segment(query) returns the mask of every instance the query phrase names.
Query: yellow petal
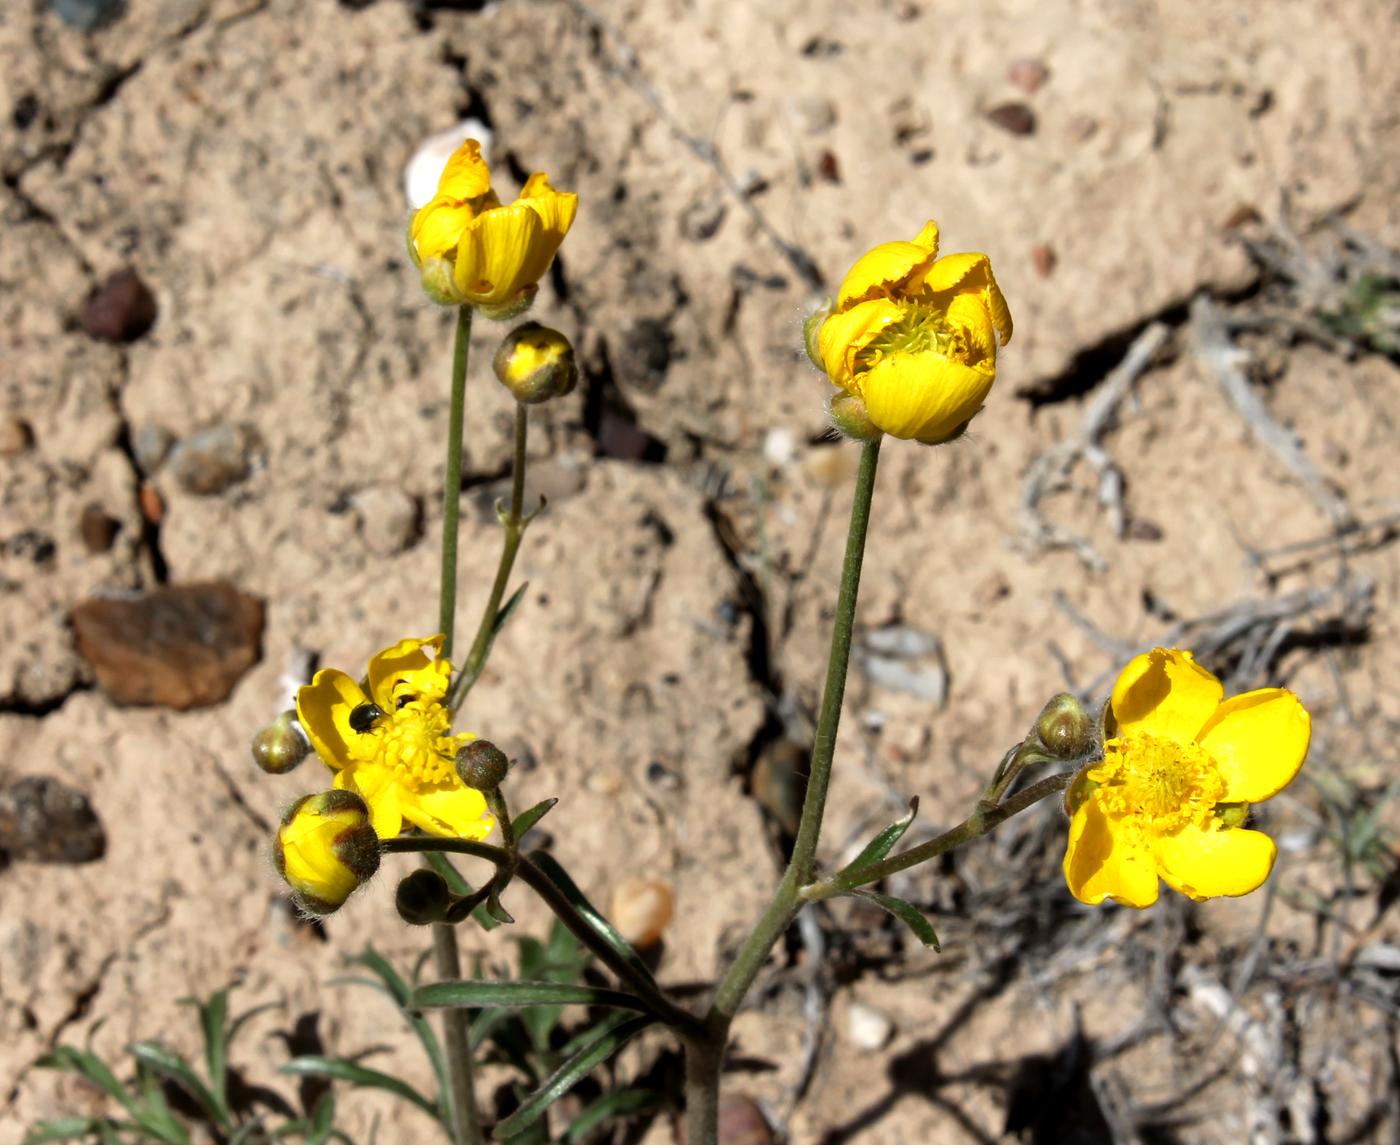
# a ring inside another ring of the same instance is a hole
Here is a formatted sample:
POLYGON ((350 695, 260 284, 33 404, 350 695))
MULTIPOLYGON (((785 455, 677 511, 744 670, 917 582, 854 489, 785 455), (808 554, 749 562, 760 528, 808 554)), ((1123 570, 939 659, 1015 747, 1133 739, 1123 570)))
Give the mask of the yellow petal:
POLYGON ((851 390, 853 363, 856 354, 889 325, 899 320, 903 313, 902 307, 888 299, 879 298, 859 303, 846 310, 828 315, 821 325, 817 338, 818 349, 828 376, 834 384, 851 390))
POLYGON ((1120 734, 1146 733, 1188 743, 1193 741, 1220 704, 1224 690, 1218 679, 1196 663, 1190 651, 1156 648, 1133 659, 1120 674, 1114 686, 1111 703, 1120 734))
POLYGON ((933 262, 937 254, 938 234, 936 224, 929 222, 913 242, 897 241, 878 245, 860 257, 842 281, 837 302, 838 310, 873 297, 898 293, 901 286, 933 262))
POLYGON ((1159 888, 1155 862, 1152 852, 1139 832, 1105 815, 1097 799, 1090 796, 1072 817, 1063 868, 1069 891, 1080 901, 1090 905, 1098 905, 1111 898, 1124 905, 1141 908, 1152 905, 1158 898, 1159 888))
POLYGON ((334 780, 335 787, 353 791, 360 795, 369 807, 371 824, 380 839, 395 838, 401 831, 404 818, 400 803, 401 791, 392 769, 378 764, 360 762, 337 773, 334 780))
POLYGON ((1311 717, 1295 694, 1281 689, 1264 689, 1232 697, 1218 707, 1198 736, 1198 742, 1215 760, 1228 785, 1223 802, 1259 802, 1276 794, 1293 780, 1307 755, 1311 732, 1311 717))
POLYGON ((946 320, 954 329, 961 328, 967 338, 968 346, 967 364, 986 362, 994 366, 996 359, 996 333, 984 302, 980 296, 971 294, 958 294, 952 300, 947 309, 946 320))
POLYGON ((386 712, 395 711, 398 697, 394 685, 399 678, 411 678, 416 698, 440 699, 445 693, 446 681, 442 679, 441 667, 446 664, 437 658, 445 639, 441 634, 430 638, 404 639, 375 655, 369 662, 368 671, 369 692, 378 706, 386 712), (439 670, 433 671, 434 665, 439 665, 439 670))
POLYGON ((368 701, 369 697, 351 677, 336 669, 322 669, 315 674, 311 683, 298 689, 296 703, 298 719, 316 751, 325 763, 335 769, 344 768, 357 757, 353 747, 359 736, 350 726, 349 716, 356 706, 368 701))
POLYGON ((491 183, 489 168, 481 154, 479 142, 474 139, 467 139, 448 160, 439 182, 437 195, 461 201, 474 199, 489 192, 491 183))
POLYGON ((982 253, 968 252, 949 255, 936 261, 910 283, 911 290, 920 286, 936 295, 955 291, 974 295, 981 299, 993 323, 1000 334, 1000 343, 1005 346, 1013 334, 1013 323, 1006 301, 995 280, 988 256, 982 253))
POLYGON ((994 371, 953 362, 933 350, 920 353, 893 353, 856 379, 872 424, 893 436, 933 444, 947 440, 980 409, 994 381, 994 371))
POLYGON ((437 836, 484 839, 494 827, 494 820, 488 812, 486 801, 482 793, 462 785, 402 792, 402 810, 404 818, 424 831, 437 836))
POLYGON ((1175 835, 1156 838, 1154 848, 1161 875, 1173 888, 1197 901, 1211 897, 1245 895, 1258 888, 1269 875, 1276 857, 1276 848, 1271 838, 1262 832, 1213 824, 1206 827, 1186 827, 1175 835))
POLYGON ((473 221, 459 242, 454 277, 457 287, 474 305, 497 305, 518 295, 531 281, 524 276, 543 232, 543 223, 538 212, 527 205, 518 202, 508 206, 485 212, 473 221))
POLYGON ((528 179, 517 201, 528 204, 539 213, 544 224, 544 233, 555 239, 555 250, 572 225, 577 212, 578 196, 574 193, 558 192, 551 187, 545 173, 534 173, 528 179))
POLYGON ((410 228, 411 250, 420 266, 430 259, 447 257, 453 254, 475 214, 471 207, 440 195, 426 203, 415 215, 410 228))

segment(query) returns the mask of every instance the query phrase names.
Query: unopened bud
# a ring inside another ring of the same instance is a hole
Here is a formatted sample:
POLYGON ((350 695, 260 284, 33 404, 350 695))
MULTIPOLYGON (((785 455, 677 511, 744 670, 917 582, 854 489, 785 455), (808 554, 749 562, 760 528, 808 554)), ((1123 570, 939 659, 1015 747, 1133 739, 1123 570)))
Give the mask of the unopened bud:
POLYGON ((827 303, 806 318, 803 329, 805 351, 812 364, 824 372, 826 368, 819 349, 819 334, 822 326, 830 313, 830 299, 827 303))
POLYGON ((846 392, 839 392, 828 402, 828 413, 832 426, 845 437, 859 442, 870 442, 879 438, 882 432, 871 421, 864 402, 856 395, 846 392))
POLYGON ((481 791, 491 791, 497 788, 506 777, 509 767, 509 761, 503 752, 491 742, 479 738, 464 746, 458 751, 456 759, 456 771, 465 786, 481 791))
POLYGON ((1042 710, 1035 724, 1035 734, 1048 755, 1061 760, 1081 759, 1095 745, 1094 721, 1075 697, 1068 693, 1061 693, 1050 700, 1042 710))
POLYGON ((274 861, 279 873, 293 889, 296 902, 309 913, 323 916, 335 912, 360 885, 376 874, 380 860, 379 839, 370 823, 369 810, 362 797, 348 790, 338 789, 303 797, 287 809, 274 839, 274 861))
POLYGON ((577 383, 577 371, 572 345, 562 333, 535 322, 528 322, 514 329, 502 342, 493 359, 493 368, 498 378, 520 403, 535 404, 570 393, 577 383))
POLYGON ((451 902, 451 895, 443 878, 435 871, 420 868, 403 879, 397 887, 395 898, 396 909, 403 920, 411 925, 426 925, 442 920, 451 902))
POLYGON ((295 710, 287 710, 257 732, 252 741, 252 753, 255 763, 263 770, 271 774, 283 774, 291 771, 310 754, 311 744, 296 715, 295 710))

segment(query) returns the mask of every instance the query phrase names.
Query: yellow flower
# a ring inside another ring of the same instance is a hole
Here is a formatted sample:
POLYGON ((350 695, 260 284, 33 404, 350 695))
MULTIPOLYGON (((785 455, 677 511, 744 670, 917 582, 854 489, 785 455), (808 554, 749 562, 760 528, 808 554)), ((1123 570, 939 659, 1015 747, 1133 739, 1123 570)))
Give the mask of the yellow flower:
POLYGON ((463 785, 455 769, 455 752, 475 738, 470 732, 452 736, 446 697, 452 669, 450 663, 438 655, 444 638, 440 635, 427 639, 406 639, 377 654, 370 662, 365 687, 340 670, 323 668, 297 695, 297 716, 321 759, 335 771, 334 787, 358 793, 369 804, 372 826, 381 839, 399 835, 405 820, 432 835, 483 839, 494 826, 482 794, 463 785))
POLYGON ((448 161, 435 196, 414 214, 410 227, 409 252, 423 274, 424 287, 439 302, 507 310, 529 303, 571 225, 577 211, 577 194, 555 192, 544 173, 531 174, 515 203, 503 206, 491 186, 490 173, 476 140, 467 139, 448 161))
POLYGON ((1064 871, 1070 891, 1084 903, 1099 904, 1108 899, 1142 909, 1158 899, 1159 877, 1193 899, 1245 895, 1263 884, 1272 867, 1277 850, 1268 835, 1241 827, 1249 804, 1274 796, 1292 780, 1303 763, 1310 741, 1310 716, 1296 696, 1282 689, 1261 689, 1224 700, 1222 684, 1183 650, 1159 648, 1134 658, 1118 677, 1111 699, 1111 723, 1102 761, 1083 772, 1066 798, 1072 814, 1064 871))
POLYGON ((890 435, 934 445, 957 436, 980 409, 994 381, 998 340, 1004 346, 1012 335, 1012 318, 984 253, 960 253, 938 258, 939 227, 930 220, 912 242, 883 243, 862 256, 844 278, 833 310, 822 320, 815 339, 817 356, 833 384, 863 401, 873 426, 890 435))
POLYGON ((334 790, 304 797, 292 805, 283 816, 274 843, 274 858, 278 871, 295 892, 298 903, 310 913, 322 915, 336 911, 357 888, 376 873, 380 859, 378 838, 369 823, 369 809, 360 797, 348 791, 334 790))

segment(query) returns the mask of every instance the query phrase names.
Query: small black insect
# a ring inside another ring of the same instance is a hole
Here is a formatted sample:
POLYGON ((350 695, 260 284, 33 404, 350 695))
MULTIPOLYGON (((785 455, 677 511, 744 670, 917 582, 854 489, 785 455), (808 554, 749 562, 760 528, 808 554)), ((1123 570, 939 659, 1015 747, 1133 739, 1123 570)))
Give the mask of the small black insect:
POLYGON ((382 709, 372 702, 367 702, 358 705, 351 711, 348 722, 353 731, 363 734, 369 732, 378 720, 385 715, 382 709))

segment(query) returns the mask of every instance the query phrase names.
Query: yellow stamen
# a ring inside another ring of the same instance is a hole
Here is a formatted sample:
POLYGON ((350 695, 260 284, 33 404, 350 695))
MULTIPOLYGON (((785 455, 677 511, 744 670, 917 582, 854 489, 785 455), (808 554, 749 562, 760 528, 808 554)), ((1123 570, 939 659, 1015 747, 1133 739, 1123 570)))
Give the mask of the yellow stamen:
POLYGON ((377 762, 394 769, 402 786, 415 792, 425 785, 449 783, 454 779, 455 745, 449 733, 450 722, 446 707, 437 701, 414 700, 403 705, 383 724, 377 751, 377 762))
POLYGON ((1173 834, 1188 825, 1204 826, 1227 789, 1215 760, 1198 745, 1140 733, 1111 738, 1106 744, 1103 763, 1089 771, 1088 777, 1100 785, 1097 796, 1104 810, 1109 816, 1130 818, 1153 834, 1173 834))

